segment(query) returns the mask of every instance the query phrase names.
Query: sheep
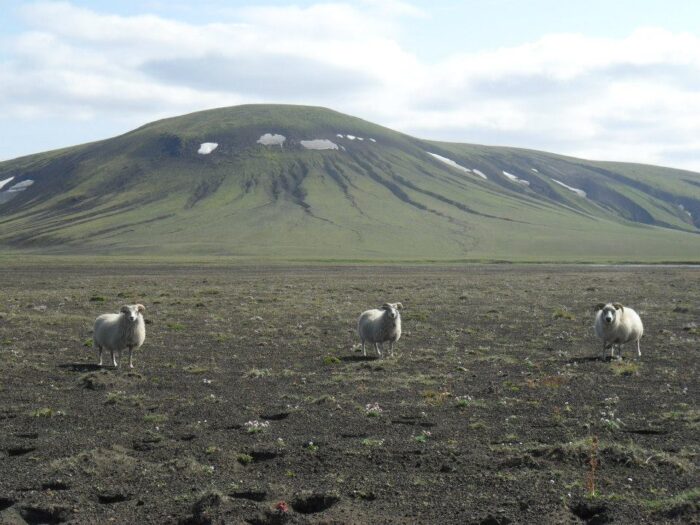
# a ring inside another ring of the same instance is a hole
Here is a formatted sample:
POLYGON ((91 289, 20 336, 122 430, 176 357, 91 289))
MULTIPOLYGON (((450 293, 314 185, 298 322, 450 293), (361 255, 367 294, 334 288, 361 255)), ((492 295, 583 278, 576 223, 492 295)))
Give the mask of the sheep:
POLYGON ((393 344, 398 341, 401 335, 401 317, 399 311, 403 307, 401 303, 384 303, 380 309, 372 309, 363 312, 358 320, 358 332, 362 342, 363 355, 366 356, 365 342, 374 343, 376 351, 380 357, 382 356, 383 342, 390 341, 390 355, 393 356, 393 344))
POLYGON ((99 360, 98 366, 102 366, 102 352, 104 348, 110 350, 113 365, 116 369, 118 365, 115 354, 128 347, 129 352, 129 367, 133 368, 132 352, 134 348, 138 348, 143 344, 146 335, 145 324, 142 313, 146 310, 142 304, 122 305, 119 314, 109 313, 101 315, 95 319, 93 334, 94 345, 97 349, 99 360))
POLYGON ((611 348, 611 359, 614 355, 615 345, 618 349, 618 357, 621 358, 622 354, 622 345, 626 343, 636 341, 637 345, 638 355, 641 358, 640 340, 643 334, 643 325, 639 316, 636 311, 629 307, 625 307, 619 303, 611 303, 605 304, 601 303, 595 306, 596 316, 594 328, 597 336, 603 340, 603 358, 607 348, 611 348))

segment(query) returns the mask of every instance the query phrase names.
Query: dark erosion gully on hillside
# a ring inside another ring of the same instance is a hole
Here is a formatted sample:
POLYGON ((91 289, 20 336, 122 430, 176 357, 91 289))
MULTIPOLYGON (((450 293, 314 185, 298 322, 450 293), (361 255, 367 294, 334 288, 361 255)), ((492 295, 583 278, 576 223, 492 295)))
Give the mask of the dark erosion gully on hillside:
POLYGON ((697 260, 700 248, 700 174, 645 165, 586 161, 537 151, 420 140, 365 121, 322 108, 294 106, 254 105, 206 111, 156 122, 112 139, 0 162, 0 181, 10 180, 0 190, 0 246, 33 252, 168 255, 229 255, 251 257, 314 259, 436 259, 572 261, 697 260), (262 136, 273 133, 285 138, 280 144, 260 143, 262 136), (207 154, 198 153, 205 141, 219 145, 207 154))

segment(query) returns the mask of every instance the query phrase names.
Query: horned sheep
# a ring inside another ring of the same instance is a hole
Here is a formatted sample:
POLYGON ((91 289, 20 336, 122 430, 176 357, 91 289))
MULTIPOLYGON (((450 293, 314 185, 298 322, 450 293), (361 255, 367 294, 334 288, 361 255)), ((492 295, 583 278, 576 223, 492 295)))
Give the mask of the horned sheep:
POLYGON ((363 312, 359 318, 358 323, 358 332, 362 343, 363 355, 366 356, 365 342, 373 343, 378 354, 381 358, 383 347, 383 343, 388 341, 390 343, 389 354, 393 356, 393 344, 398 341, 401 335, 401 317, 399 312, 403 307, 401 303, 398 303, 384 303, 380 309, 371 309, 363 312))
POLYGON ((99 366, 102 366, 102 355, 103 349, 110 350, 112 361, 115 368, 119 366, 116 357, 120 351, 129 348, 129 367, 133 368, 132 352, 141 346, 145 340, 146 333, 143 315, 145 308, 142 304, 123 305, 118 314, 110 313, 101 315, 95 320, 93 334, 93 342, 98 351, 99 361, 99 366))
POLYGON ((637 312, 630 307, 626 307, 619 303, 600 303, 594 308, 597 312, 594 327, 596 334, 603 342, 603 357, 607 348, 611 348, 611 358, 614 354, 615 346, 617 346, 619 358, 622 354, 622 345, 631 342, 636 342, 638 354, 641 358, 640 340, 643 334, 643 324, 637 312))

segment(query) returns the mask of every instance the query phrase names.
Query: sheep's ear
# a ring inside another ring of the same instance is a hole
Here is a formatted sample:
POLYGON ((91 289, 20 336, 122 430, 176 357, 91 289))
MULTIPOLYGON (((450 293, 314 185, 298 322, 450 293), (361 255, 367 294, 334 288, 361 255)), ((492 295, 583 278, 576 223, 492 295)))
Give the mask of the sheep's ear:
POLYGON ((605 306, 605 304, 603 303, 599 303, 594 307, 594 311, 596 311, 596 312, 603 309, 605 306))
POLYGON ((613 306, 618 310, 624 311, 624 306, 620 303, 613 303, 613 306))
POLYGON ((394 303, 394 307, 399 310, 403 309, 403 307, 402 303, 398 302, 396 303, 394 303))
POLYGON ((130 309, 128 305, 124 305, 120 308, 120 312, 125 313, 129 313, 130 309))
POLYGON ((387 310, 391 310, 392 306, 388 303, 384 303, 381 307, 381 309, 387 310))
POLYGON ((137 304, 136 306, 138 311, 141 313, 143 313, 145 312, 145 308, 144 305, 140 304, 137 304))

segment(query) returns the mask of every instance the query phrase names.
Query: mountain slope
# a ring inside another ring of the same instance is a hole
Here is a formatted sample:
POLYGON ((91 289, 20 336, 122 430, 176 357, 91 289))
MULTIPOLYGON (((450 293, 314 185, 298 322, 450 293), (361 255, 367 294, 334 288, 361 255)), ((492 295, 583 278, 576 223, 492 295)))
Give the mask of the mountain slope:
POLYGON ((530 150, 423 141, 328 109, 298 106, 252 105, 206 111, 155 122, 116 138, 0 163, 0 202, 0 246, 43 253, 63 253, 229 255, 291 259, 462 259, 700 261, 700 175, 692 172, 632 164, 593 162, 530 150))

